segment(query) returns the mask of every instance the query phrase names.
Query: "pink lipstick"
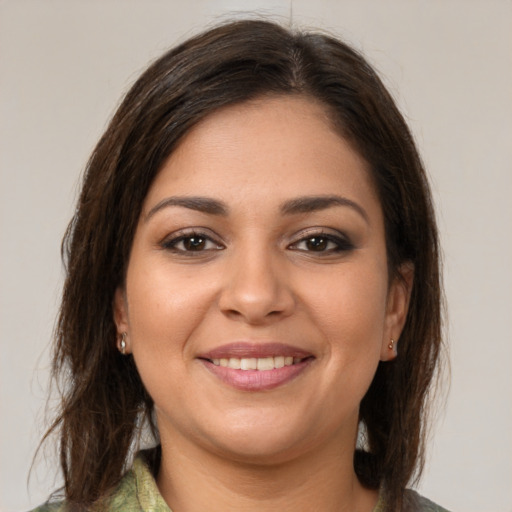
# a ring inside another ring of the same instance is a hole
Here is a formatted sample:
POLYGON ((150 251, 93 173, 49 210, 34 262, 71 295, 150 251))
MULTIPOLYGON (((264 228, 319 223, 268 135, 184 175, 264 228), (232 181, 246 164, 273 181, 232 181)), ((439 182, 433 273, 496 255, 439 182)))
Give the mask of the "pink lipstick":
POLYGON ((270 390, 286 383, 301 374, 310 364, 314 360, 314 356, 310 353, 292 346, 278 343, 271 343, 259 344, 239 342, 219 347, 197 357, 206 368, 226 384, 241 390, 252 391, 270 390))

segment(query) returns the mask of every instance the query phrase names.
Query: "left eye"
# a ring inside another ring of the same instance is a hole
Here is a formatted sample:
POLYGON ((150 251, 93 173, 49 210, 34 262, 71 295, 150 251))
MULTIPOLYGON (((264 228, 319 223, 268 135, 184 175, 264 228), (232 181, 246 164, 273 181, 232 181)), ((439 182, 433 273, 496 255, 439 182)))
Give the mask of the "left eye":
POLYGON ((351 243, 341 238, 320 234, 306 237, 291 245, 290 248, 295 250, 302 251, 324 253, 328 253, 349 250, 353 248, 351 243))

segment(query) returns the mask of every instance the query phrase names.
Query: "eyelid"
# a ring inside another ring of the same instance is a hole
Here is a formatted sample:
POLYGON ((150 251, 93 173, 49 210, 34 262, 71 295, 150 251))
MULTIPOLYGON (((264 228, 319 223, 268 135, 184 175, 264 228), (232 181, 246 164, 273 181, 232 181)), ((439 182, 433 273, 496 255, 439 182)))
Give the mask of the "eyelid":
POLYGON ((315 237, 321 238, 325 238, 337 245, 337 249, 330 249, 323 251, 318 251, 318 254, 327 254, 335 252, 339 252, 348 251, 355 248, 355 245, 347 234, 335 229, 323 227, 314 227, 312 228, 308 228, 299 232, 294 235, 294 241, 288 244, 288 248, 291 250, 314 253, 316 251, 311 251, 303 249, 298 249, 297 246, 302 242, 315 237))
POLYGON ((166 235, 159 243, 159 245, 162 249, 172 251, 178 254, 194 255, 198 255, 201 253, 207 253, 213 251, 225 249, 225 244, 220 241, 220 237, 218 236, 209 229, 204 227, 186 227, 188 228, 183 228, 166 235), (175 246, 186 238, 199 237, 211 242, 216 245, 216 247, 197 251, 188 251, 184 249, 179 249, 175 246))

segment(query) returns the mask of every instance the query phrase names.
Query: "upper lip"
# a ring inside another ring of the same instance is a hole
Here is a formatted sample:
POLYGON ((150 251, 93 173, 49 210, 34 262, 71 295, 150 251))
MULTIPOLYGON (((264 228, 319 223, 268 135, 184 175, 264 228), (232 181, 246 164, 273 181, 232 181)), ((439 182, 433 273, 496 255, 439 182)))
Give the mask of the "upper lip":
POLYGON ((277 356, 300 358, 303 359, 314 355, 307 351, 287 344, 271 342, 267 343, 239 342, 234 342, 217 347, 205 353, 201 354, 197 357, 203 359, 240 358, 261 358, 277 356))

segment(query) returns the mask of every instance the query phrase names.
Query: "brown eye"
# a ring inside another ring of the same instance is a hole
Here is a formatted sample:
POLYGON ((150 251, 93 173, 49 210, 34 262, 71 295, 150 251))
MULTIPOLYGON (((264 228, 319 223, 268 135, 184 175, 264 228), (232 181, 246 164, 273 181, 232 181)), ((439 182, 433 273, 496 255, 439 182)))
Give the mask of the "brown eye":
POLYGON ((165 249, 175 253, 185 255, 189 254, 191 257, 193 253, 209 252, 213 250, 220 250, 225 247, 221 244, 216 242, 211 237, 201 233, 191 233, 189 234, 180 234, 172 238, 164 240, 160 246, 165 249))
POLYGON ((312 237, 306 240, 305 239, 305 243, 307 250, 312 251, 324 251, 328 248, 330 240, 324 237, 312 237))
POLYGON ((200 236, 192 236, 188 237, 184 237, 182 241, 183 246, 184 250, 189 251, 200 251, 205 249, 207 240, 200 236))
POLYGON ((291 250, 300 251, 307 253, 318 253, 318 255, 331 255, 348 251, 354 249, 354 246, 350 240, 344 235, 339 235, 319 233, 307 236, 288 246, 291 250))

